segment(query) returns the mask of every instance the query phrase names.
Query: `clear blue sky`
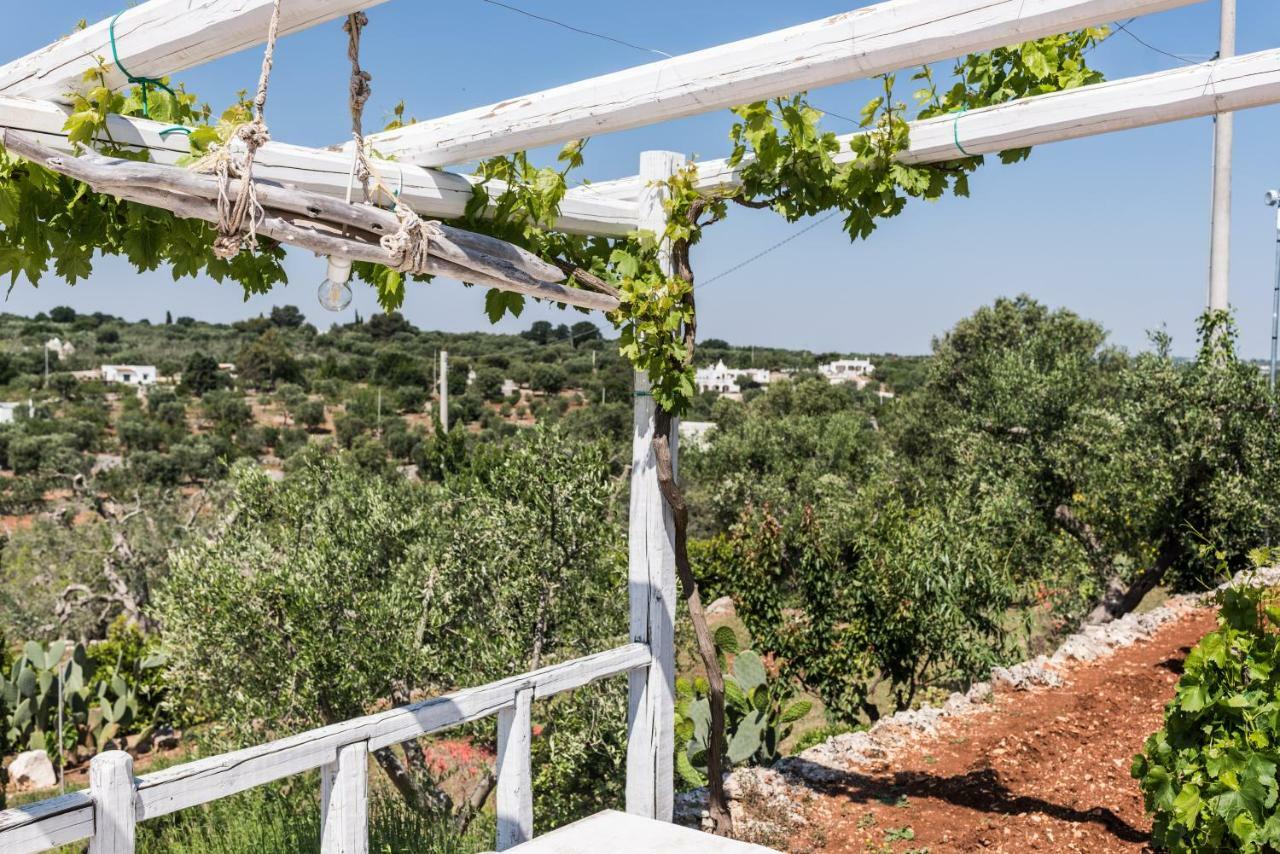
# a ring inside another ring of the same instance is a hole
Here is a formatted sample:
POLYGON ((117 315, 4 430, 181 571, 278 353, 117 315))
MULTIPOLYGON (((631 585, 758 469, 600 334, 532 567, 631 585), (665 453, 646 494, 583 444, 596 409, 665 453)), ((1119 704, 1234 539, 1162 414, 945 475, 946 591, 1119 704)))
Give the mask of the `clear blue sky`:
MULTIPOLYGON (((1041 147, 1023 164, 1007 167, 992 162, 974 178, 972 198, 914 204, 865 242, 849 243, 835 218, 704 289, 700 297, 700 334, 738 342, 845 351, 926 352, 932 337, 995 296, 1024 292, 1103 322, 1115 342, 1133 349, 1145 346, 1147 330, 1166 324, 1180 353, 1191 351, 1193 323, 1206 298, 1211 120, 1202 119, 1041 147)), ((374 95, 366 111, 366 125, 380 126, 397 100, 405 99, 412 115, 424 119, 648 61, 657 57, 538 21, 480 0, 392 1, 373 8, 363 43, 364 64, 373 74, 374 95)), ((307 253, 293 252, 288 263, 290 285, 244 303, 238 287, 188 279, 175 283, 166 271, 140 276, 119 260, 101 260, 92 279, 73 288, 49 276, 37 290, 23 280, 11 291, 4 309, 27 314, 59 304, 157 320, 168 310, 212 320, 233 320, 292 302, 323 328, 335 317, 318 307, 314 294, 324 266, 307 253)), ((577 0, 513 0, 513 5, 667 53, 684 52, 845 11, 855 0, 581 2, 577 0)), ((1263 191, 1280 185, 1280 107, 1237 113, 1231 291, 1246 356, 1262 357, 1269 342, 1274 215, 1262 202, 1263 191)), ((338 21, 281 40, 267 113, 273 139, 311 145, 338 143, 347 136, 345 39, 338 21)), ((582 176, 595 180, 633 174, 641 151, 663 147, 708 158, 726 155, 730 114, 717 113, 592 139, 582 176)), ((802 229, 769 213, 734 210, 730 219, 712 228, 693 258, 697 274, 705 280, 802 229)), ((16 5, 0 35, 0 58, 17 57, 70 30, 78 19, 99 20, 117 12, 121 4, 96 0, 49 0, 16 5)), ((1159 48, 1199 61, 1217 47, 1217 3, 1202 3, 1132 22, 1132 32, 1159 48)), ((483 291, 439 282, 410 288, 404 313, 420 327, 460 331, 491 328, 482 312, 483 291)), ((176 76, 217 109, 256 83, 260 52, 257 48, 176 76)), ((1110 79, 1169 68, 1180 64, 1119 32, 1091 57, 1110 79)), ((1267 49, 1280 43, 1280 7, 1264 0, 1240 0, 1239 52, 1267 49)), ((875 85, 863 82, 812 93, 815 104, 853 116, 875 85)), ((533 306, 509 330, 541 317, 572 322, 579 316, 533 306)), ((370 290, 359 286, 354 304, 365 316, 377 309, 370 290)), ((849 124, 829 117, 831 128, 844 132, 849 124)))

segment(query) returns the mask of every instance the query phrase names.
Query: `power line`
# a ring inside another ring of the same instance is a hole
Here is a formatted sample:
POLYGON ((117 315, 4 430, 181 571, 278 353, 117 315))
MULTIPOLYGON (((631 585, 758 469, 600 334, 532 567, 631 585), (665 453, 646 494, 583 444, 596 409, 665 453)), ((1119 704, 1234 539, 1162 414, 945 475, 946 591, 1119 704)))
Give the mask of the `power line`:
POLYGON ((843 211, 837 209, 829 212, 824 216, 783 239, 739 263, 695 285, 695 290, 703 289, 715 282, 745 267, 814 229, 843 211))
POLYGON ((655 54, 667 58, 673 58, 670 54, 663 51, 635 44, 616 37, 588 30, 508 4, 499 0, 481 0, 483 2, 509 10, 543 22, 558 26, 577 33, 604 40, 640 51, 655 54))
MULTIPOLYGON (((1123 32, 1136 42, 1150 50, 1188 65, 1198 64, 1197 60, 1165 50, 1144 40, 1128 28, 1136 18, 1131 18, 1123 23, 1119 22, 1114 23, 1115 28, 1123 32)), ((1207 58, 1215 56, 1214 54, 1204 54, 1203 57, 1207 58)))

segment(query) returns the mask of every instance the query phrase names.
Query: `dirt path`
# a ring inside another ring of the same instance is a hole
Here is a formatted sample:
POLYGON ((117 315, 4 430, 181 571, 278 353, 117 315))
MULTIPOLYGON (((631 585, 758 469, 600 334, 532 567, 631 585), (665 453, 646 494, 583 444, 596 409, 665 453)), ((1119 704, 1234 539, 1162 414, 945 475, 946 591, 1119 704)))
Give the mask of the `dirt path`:
POLYGON ((859 772, 846 772, 811 805, 809 839, 793 841, 797 848, 841 854, 876 852, 1061 851, 1101 852, 1146 850, 1150 827, 1136 782, 1129 775, 1130 760, 1148 735, 1161 725, 1163 704, 1170 698, 1188 648, 1215 626, 1213 609, 1196 609, 1161 627, 1153 636, 1091 664, 1077 664, 1068 671, 1063 686, 1022 691, 997 690, 992 712, 947 720, 936 736, 916 738, 911 747, 859 772))

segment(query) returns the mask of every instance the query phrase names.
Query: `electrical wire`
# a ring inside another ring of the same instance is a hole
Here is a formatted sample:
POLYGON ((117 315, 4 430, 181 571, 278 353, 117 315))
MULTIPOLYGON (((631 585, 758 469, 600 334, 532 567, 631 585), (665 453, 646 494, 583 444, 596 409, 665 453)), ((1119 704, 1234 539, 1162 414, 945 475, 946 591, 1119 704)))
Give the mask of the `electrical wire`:
MULTIPOLYGON (((1136 42, 1150 50, 1188 65, 1198 64, 1199 60, 1174 53, 1163 49, 1146 41, 1128 28, 1136 18, 1131 18, 1126 21, 1114 23, 1114 27, 1123 32, 1136 42)), ((1216 54, 1199 55, 1206 58, 1216 58, 1216 54)))
POLYGON ((581 34, 604 40, 640 51, 655 54, 667 58, 672 58, 671 54, 655 49, 635 44, 616 37, 588 30, 545 16, 538 14, 498 0, 481 0, 483 2, 506 9, 513 12, 581 34))
POLYGON ((803 228, 750 257, 714 275, 695 285, 695 291, 705 289, 715 282, 751 264, 821 225, 843 211, 833 210, 803 228))

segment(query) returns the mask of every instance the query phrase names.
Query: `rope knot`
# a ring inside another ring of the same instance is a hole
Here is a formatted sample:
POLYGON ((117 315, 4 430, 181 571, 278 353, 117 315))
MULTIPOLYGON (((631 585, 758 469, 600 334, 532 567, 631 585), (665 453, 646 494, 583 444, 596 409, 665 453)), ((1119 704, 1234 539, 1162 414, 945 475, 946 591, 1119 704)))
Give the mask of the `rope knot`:
POLYGON ((424 271, 429 262, 431 240, 442 237, 439 221, 424 221, 412 210, 400 204, 395 211, 400 223, 400 228, 395 234, 385 235, 380 240, 380 246, 391 255, 391 267, 400 273, 424 271))
POLYGON ((270 135, 266 124, 260 118, 242 125, 235 131, 235 136, 244 143, 250 154, 270 141, 270 135))

